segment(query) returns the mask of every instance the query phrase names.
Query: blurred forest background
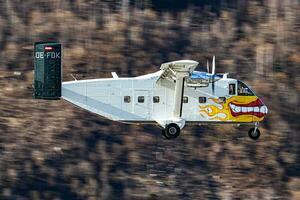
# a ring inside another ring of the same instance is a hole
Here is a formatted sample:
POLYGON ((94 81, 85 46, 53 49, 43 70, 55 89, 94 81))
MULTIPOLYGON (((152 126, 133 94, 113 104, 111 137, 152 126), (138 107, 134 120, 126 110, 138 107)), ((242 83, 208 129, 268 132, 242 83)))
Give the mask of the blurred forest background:
POLYGON ((298 0, 201 0, 138 0, 0 0, 0 199, 91 199, 300 199, 300 138, 299 134, 300 50, 300 4, 298 0), (144 126, 128 125, 112 122, 78 108, 64 101, 54 101, 32 100, 33 66, 33 42, 55 40, 62 42, 64 47, 63 74, 64 81, 72 80, 71 73, 79 79, 89 78, 110 77, 110 71, 115 71, 121 76, 135 76, 157 71, 161 63, 179 59, 191 59, 199 61, 202 66, 206 65, 206 60, 216 54, 217 72, 230 72, 230 76, 243 80, 252 87, 268 106, 269 113, 266 119, 261 125, 262 137, 257 141, 252 141, 247 136, 248 126, 187 126, 179 138, 171 141, 162 139, 159 128, 150 125, 144 126))

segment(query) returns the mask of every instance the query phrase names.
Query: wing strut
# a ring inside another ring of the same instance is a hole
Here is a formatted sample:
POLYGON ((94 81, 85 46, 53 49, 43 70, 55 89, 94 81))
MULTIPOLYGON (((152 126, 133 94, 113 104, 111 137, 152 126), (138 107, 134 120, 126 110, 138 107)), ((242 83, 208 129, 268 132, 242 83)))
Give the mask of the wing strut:
POLYGON ((185 77, 189 75, 188 73, 182 72, 177 72, 176 75, 175 91, 174 98, 174 102, 173 117, 177 118, 181 118, 182 112, 183 97, 184 91, 184 83, 185 77))
POLYGON ((182 115, 183 101, 184 93, 184 87, 185 79, 186 79, 184 76, 183 80, 182 89, 181 101, 180 114, 180 118, 182 115))
POLYGON ((164 127, 168 124, 172 123, 176 123, 180 128, 181 129, 183 128, 185 124, 185 120, 181 118, 182 114, 184 87, 185 78, 190 76, 190 75, 198 65, 198 62, 191 60, 179 60, 177 61, 170 62, 166 63, 163 63, 160 68, 161 73, 158 79, 157 78, 157 82, 163 79, 171 81, 175 81, 174 101, 174 105, 173 109, 172 118, 166 119, 161 119, 157 120, 158 123, 163 127, 164 127))

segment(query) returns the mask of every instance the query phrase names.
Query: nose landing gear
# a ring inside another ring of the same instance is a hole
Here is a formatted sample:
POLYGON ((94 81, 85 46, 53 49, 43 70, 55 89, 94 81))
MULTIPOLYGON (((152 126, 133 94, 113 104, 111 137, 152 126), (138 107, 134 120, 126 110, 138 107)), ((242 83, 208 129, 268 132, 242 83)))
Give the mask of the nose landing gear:
POLYGON ((248 133, 248 135, 251 139, 256 140, 260 137, 260 132, 258 128, 258 123, 256 123, 255 126, 255 128, 251 128, 248 133))

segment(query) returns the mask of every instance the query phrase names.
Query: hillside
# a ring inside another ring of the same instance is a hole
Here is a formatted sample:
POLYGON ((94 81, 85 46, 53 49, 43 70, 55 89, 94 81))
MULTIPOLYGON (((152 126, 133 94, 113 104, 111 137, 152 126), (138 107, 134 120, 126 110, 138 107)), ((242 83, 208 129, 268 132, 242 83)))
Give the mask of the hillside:
POLYGON ((298 133, 299 128, 300 56, 300 5, 298 0, 217 1, 124 0, 120 1, 96 0, 91 1, 85 0, 67 1, 57 0, 1 0, 0 8, 0 199, 211 199, 300 199, 300 137, 298 133), (64 45, 63 81, 72 80, 71 73, 79 79, 110 77, 110 71, 115 71, 121 76, 135 76, 157 71, 161 63, 179 59, 191 59, 199 61, 202 66, 206 65, 206 60, 216 55, 217 72, 230 72, 230 76, 244 81, 251 86, 267 105, 270 111, 266 119, 261 125, 262 136, 256 143, 247 137, 248 126, 187 126, 179 138, 171 141, 162 139, 159 128, 152 126, 128 125, 110 121, 80 109, 64 101, 50 101, 36 100, 32 99, 33 65, 33 42, 49 40, 59 41, 64 45))

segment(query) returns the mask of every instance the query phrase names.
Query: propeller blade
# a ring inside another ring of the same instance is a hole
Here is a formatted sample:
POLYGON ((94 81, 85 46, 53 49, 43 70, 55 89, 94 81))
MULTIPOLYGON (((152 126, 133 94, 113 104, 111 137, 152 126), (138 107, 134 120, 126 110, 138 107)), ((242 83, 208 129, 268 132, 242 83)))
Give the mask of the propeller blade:
POLYGON ((214 78, 215 80, 215 75, 213 73, 212 80, 212 93, 214 96, 215 88, 215 82, 214 78))
POLYGON ((212 67, 212 73, 214 76, 215 72, 215 56, 213 56, 212 67))
POLYGON ((209 61, 207 59, 207 73, 209 73, 209 61))

